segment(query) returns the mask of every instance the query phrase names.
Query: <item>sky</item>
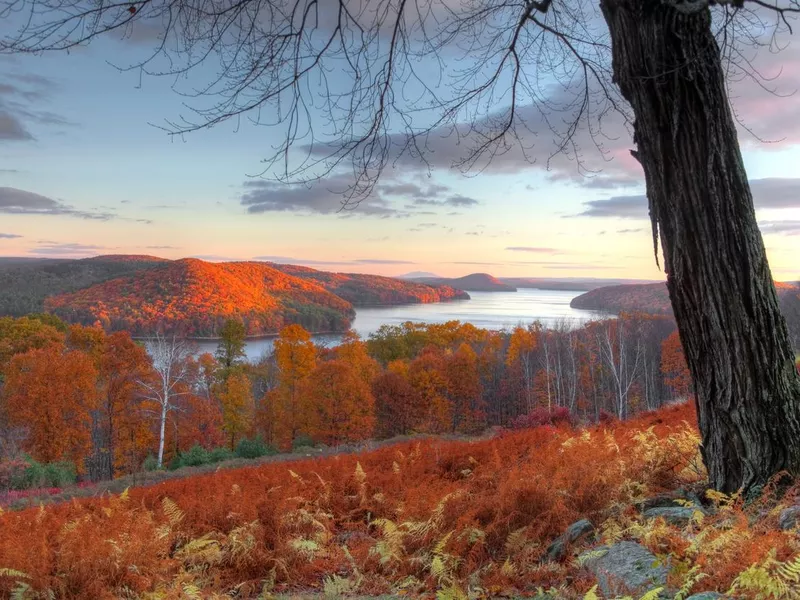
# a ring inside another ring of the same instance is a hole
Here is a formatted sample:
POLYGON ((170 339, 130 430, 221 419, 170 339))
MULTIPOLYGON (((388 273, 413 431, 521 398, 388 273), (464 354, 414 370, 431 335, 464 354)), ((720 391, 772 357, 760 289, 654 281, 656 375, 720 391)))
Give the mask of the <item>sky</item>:
MULTIPOLYGON (((630 135, 612 125, 601 155, 585 132, 579 134, 580 168, 574 156, 549 159, 553 142, 545 134, 537 147, 496 156, 489 164, 465 174, 451 166, 463 150, 452 137, 431 139, 433 153, 427 166, 400 156, 388 166, 372 195, 356 208, 340 212, 341 192, 347 185, 346 171, 336 172, 314 186, 280 184, 259 174, 282 132, 239 119, 180 136, 170 136, 162 127, 188 113, 193 100, 175 93, 172 80, 116 69, 136 61, 149 38, 107 40, 65 53, 0 58, 0 256, 77 258, 102 254, 147 254, 170 258, 195 257, 211 260, 264 260, 295 263, 328 270, 396 275, 421 271, 452 277, 482 271, 502 276, 664 279, 654 259, 641 170, 629 156, 630 135)), ((800 279, 795 257, 800 246, 800 93, 800 40, 788 42, 782 53, 760 52, 755 62, 768 81, 768 90, 747 80, 732 83, 732 103, 742 123, 740 141, 771 266, 776 281, 800 279)), ((521 113, 536 123, 531 106, 521 106, 521 113)))

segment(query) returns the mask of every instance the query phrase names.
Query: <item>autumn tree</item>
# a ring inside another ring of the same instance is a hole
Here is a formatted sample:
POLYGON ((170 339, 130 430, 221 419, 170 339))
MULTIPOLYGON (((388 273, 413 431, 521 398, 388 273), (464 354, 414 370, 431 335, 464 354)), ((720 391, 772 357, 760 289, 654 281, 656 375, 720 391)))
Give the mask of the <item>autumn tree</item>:
POLYGON ((14 355, 26 352, 33 349, 41 349, 52 344, 61 344, 64 340, 63 332, 37 318, 25 317, 18 318, 6 317, 0 317, 0 382, 5 367, 14 355))
POLYGON ((31 350, 13 357, 7 367, 4 394, 4 403, 10 423, 15 426, 25 428, 29 432, 24 446, 36 460, 47 463, 64 460, 73 461, 77 466, 79 471, 83 471, 84 458, 90 453, 92 445, 92 412, 97 408, 97 371, 88 355, 76 350, 67 351, 60 344, 52 344, 44 348, 31 350))
POLYGON ((404 374, 396 371, 388 370, 374 379, 372 383, 372 393, 375 401, 376 437, 381 438, 388 438, 397 435, 403 435, 414 432, 422 420, 424 407, 418 406, 417 397, 415 391, 404 374))
POLYGON ((451 403, 452 419, 452 432, 473 433, 482 430, 485 424, 485 415, 482 397, 482 390, 477 355, 468 344, 462 342, 457 351, 446 358, 445 372, 447 381, 447 394, 451 403))
POLYGON ((223 369, 229 370, 242 361, 246 356, 244 349, 245 347, 246 330, 243 322, 235 319, 227 319, 220 332, 220 340, 215 355, 223 369))
POLYGON ((279 431, 277 435, 283 448, 289 448, 294 440, 309 424, 313 416, 313 412, 307 397, 302 392, 302 384, 316 367, 316 350, 309 333, 301 325, 290 325, 283 328, 274 345, 275 357, 279 371, 277 392, 272 396, 275 405, 272 413, 279 431))
POLYGON ((372 436, 375 424, 374 400, 369 386, 355 367, 340 359, 321 363, 311 373, 304 386, 304 391, 315 412, 312 430, 308 432, 316 439, 328 445, 335 445, 367 439, 372 436))
POLYGON ((531 412, 535 406, 534 389, 534 378, 537 367, 538 355, 537 351, 541 334, 541 324, 535 323, 527 327, 519 326, 515 327, 511 334, 506 356, 506 365, 518 372, 521 379, 526 412, 531 412))
POLYGON ((231 449, 235 449, 237 442, 252 429, 255 409, 251 387, 251 382, 243 370, 237 369, 219 384, 219 388, 216 394, 222 409, 223 428, 228 437, 231 449))
POLYGON ((336 356, 351 367, 368 387, 380 371, 380 366, 376 360, 369 355, 366 345, 355 331, 349 330, 343 336, 342 342, 336 348, 336 356))
MULTIPOLYGON (((68 50, 101 35, 146 27, 155 49, 138 66, 141 72, 212 77, 204 87, 191 76, 193 98, 202 90, 214 99, 199 99, 193 119, 173 121, 172 133, 186 133, 252 112, 257 121, 267 116, 285 137, 267 160, 267 170, 281 181, 316 181, 328 175, 351 178, 344 200, 351 205, 371 195, 385 167, 403 160, 405 165, 480 168, 487 160, 511 153, 523 160, 546 139, 555 141, 540 152, 547 161, 561 151, 581 166, 591 145, 605 151, 604 126, 615 117, 620 135, 632 129, 632 158, 642 166, 654 244, 661 247, 671 302, 695 387, 703 454, 712 485, 721 490, 756 489, 781 470, 800 475, 800 380, 759 231, 726 86, 731 57, 742 57, 741 40, 759 42, 764 30, 787 31, 788 17, 800 11, 797 0, 536 0, 447 3, 440 0, 413 2, 381 0, 367 12, 359 0, 339 0, 321 5, 315 0, 222 2, 218 10, 184 0, 142 3, 138 9, 124 10, 116 3, 98 5, 94 0, 4 0, 9 31, 0 42, 0 52, 13 53, 68 50), (216 57, 222 68, 209 70, 203 63, 216 57), (431 72, 442 80, 430 86, 431 72)), ((744 59, 738 72, 759 79, 744 59)), ((597 183, 611 187, 618 181, 612 173, 597 183)))
POLYGON ((81 350, 91 358, 98 374, 97 407, 92 414, 92 427, 93 451, 87 461, 89 475, 95 479, 109 479, 121 473, 134 471, 139 467, 152 443, 152 431, 145 413, 138 381, 152 376, 150 360, 144 348, 133 341, 127 332, 118 332, 108 335, 100 328, 75 325, 69 328, 67 342, 70 347, 81 350))
POLYGON ((410 364, 408 370, 408 379, 417 397, 414 402, 424 407, 424 415, 421 421, 420 430, 429 433, 442 433, 452 430, 453 408, 447 396, 447 380, 445 362, 442 351, 433 347, 427 347, 410 364))
POLYGON ((192 375, 191 361, 192 351, 187 341, 174 335, 168 337, 158 333, 147 344, 153 367, 153 375, 136 380, 144 397, 152 404, 158 421, 158 442, 157 465, 160 469, 163 464, 164 449, 167 420, 171 413, 178 408, 177 402, 180 397, 191 393, 192 375))

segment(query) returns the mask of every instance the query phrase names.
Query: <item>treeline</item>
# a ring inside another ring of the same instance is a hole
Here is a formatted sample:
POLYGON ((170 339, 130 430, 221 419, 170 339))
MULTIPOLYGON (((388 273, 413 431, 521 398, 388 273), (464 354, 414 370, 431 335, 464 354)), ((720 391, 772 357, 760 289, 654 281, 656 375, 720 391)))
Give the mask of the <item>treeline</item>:
POLYGON ((626 314, 617 319, 591 322, 573 329, 566 322, 550 330, 536 324, 507 331, 489 331, 455 321, 442 324, 385 326, 364 342, 350 331, 338 347, 315 346, 309 333, 297 324, 283 328, 271 354, 252 364, 244 360, 245 327, 240 321, 227 321, 216 353, 197 355, 190 343, 179 338, 158 336, 143 344, 133 341, 127 331, 108 334, 100 327, 68 326, 50 314, 0 320, 0 455, 8 472, 10 464, 72 464, 80 479, 102 480, 149 468, 193 464, 237 455, 254 456, 304 445, 333 445, 418 433, 478 433, 491 426, 517 427, 551 422, 567 415, 580 420, 623 419, 641 411, 654 409, 690 393, 690 381, 673 321, 667 318, 626 314))

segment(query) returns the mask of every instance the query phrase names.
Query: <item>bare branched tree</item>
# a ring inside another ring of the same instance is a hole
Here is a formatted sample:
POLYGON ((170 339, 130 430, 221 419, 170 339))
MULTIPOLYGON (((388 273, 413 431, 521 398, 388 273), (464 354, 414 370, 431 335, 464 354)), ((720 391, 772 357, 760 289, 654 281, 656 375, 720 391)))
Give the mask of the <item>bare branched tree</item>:
POLYGON ((158 408, 155 412, 159 425, 159 443, 156 467, 161 468, 163 464, 166 425, 169 415, 178 408, 176 401, 182 396, 189 394, 191 389, 193 371, 189 360, 193 354, 192 349, 186 341, 174 335, 167 337, 158 332, 155 337, 147 341, 147 349, 152 359, 154 376, 150 378, 137 380, 144 398, 154 404, 158 408))
POLYGON ((0 0, 1 53, 37 53, 68 50, 104 35, 149 40, 153 51, 134 65, 117 65, 148 75, 174 76, 176 91, 185 95, 192 112, 164 127, 175 136, 245 117, 276 128, 282 139, 267 160, 264 174, 286 182, 313 182, 336 174, 345 209, 370 196, 386 167, 421 163, 479 171, 500 155, 543 161, 573 159, 576 169, 587 171, 586 152, 607 153, 628 128, 636 147, 630 154, 643 166, 656 253, 660 242, 674 311, 695 383, 704 457, 713 486, 722 490, 756 490, 780 470, 800 474, 800 385, 785 322, 779 308, 738 143, 735 118, 728 101, 727 82, 743 77, 763 86, 742 44, 770 46, 800 10, 797 0, 131 0, 0 0), (456 146, 464 151, 454 160, 444 149, 456 146))

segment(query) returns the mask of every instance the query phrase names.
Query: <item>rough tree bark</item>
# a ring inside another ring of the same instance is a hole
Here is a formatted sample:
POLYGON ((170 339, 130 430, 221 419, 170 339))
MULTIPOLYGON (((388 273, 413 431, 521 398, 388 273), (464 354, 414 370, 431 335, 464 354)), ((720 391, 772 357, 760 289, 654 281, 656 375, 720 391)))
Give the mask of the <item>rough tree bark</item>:
POLYGON ((780 470, 800 475, 800 380, 796 372, 786 324, 779 310, 778 301, 755 216, 753 202, 728 101, 720 50, 711 32, 710 9, 679 0, 602 0, 601 6, 612 35, 614 79, 634 110, 634 155, 644 168, 655 243, 660 237, 669 292, 690 371, 694 378, 703 455, 713 487, 726 492, 755 491, 780 470))

